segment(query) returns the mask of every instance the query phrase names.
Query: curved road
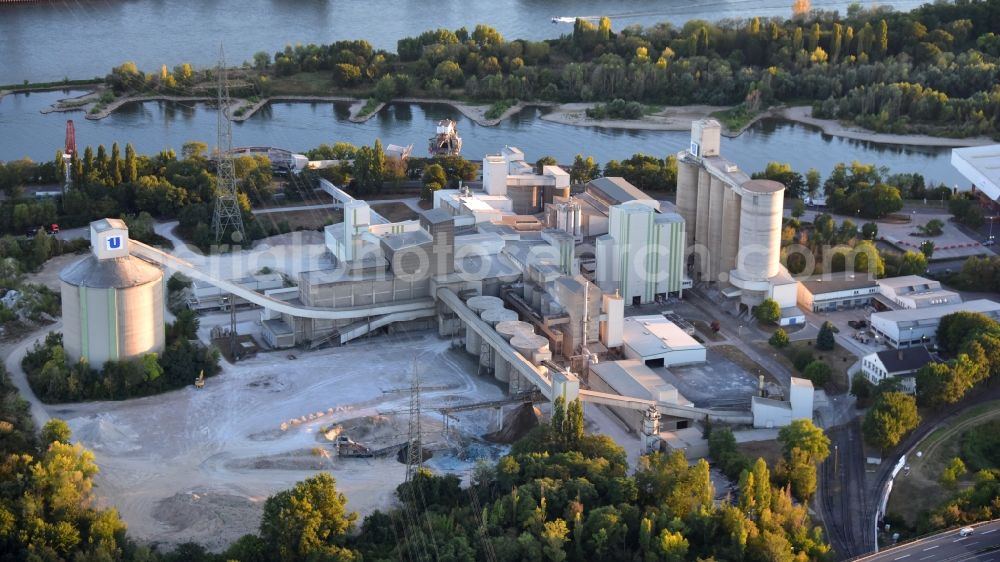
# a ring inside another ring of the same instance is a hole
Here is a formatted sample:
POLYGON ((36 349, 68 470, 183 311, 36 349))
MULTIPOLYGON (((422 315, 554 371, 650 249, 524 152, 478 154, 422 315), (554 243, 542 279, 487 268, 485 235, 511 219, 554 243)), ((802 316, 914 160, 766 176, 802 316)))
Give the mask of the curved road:
POLYGON ((897 561, 914 562, 967 562, 1000 562, 1000 519, 991 522, 973 525, 974 531, 970 536, 962 537, 957 529, 943 532, 894 547, 875 554, 853 560, 868 562, 893 562, 897 561))

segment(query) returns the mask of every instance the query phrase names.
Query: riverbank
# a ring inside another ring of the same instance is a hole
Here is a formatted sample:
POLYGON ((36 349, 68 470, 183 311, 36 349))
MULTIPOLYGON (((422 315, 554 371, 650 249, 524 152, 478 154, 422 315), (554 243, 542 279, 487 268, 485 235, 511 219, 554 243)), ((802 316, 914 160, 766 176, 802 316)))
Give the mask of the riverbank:
MULTIPOLYGON (((668 107, 635 120, 619 119, 594 119, 587 117, 586 111, 597 103, 584 103, 518 102, 494 119, 485 117, 492 105, 469 103, 450 99, 436 98, 402 97, 393 99, 390 103, 437 104, 450 106, 480 126, 493 128, 528 107, 544 107, 550 109, 539 118, 546 121, 573 126, 625 130, 668 131, 689 131, 692 122, 732 108, 732 106, 689 105, 668 107)), ((761 112, 734 131, 723 126, 723 135, 734 139, 763 118, 776 118, 816 128, 831 136, 886 145, 944 148, 986 145, 996 143, 993 139, 983 136, 960 139, 922 135, 904 135, 879 133, 833 120, 814 118, 810 106, 778 106, 761 112)), ((269 103, 350 103, 349 122, 362 123, 376 116, 388 103, 378 103, 367 113, 361 113, 367 104, 367 99, 334 95, 277 95, 257 100, 235 99, 229 109, 233 122, 246 121, 269 103)), ((104 119, 126 104, 153 101, 186 102, 212 102, 215 98, 208 96, 176 96, 155 94, 123 97, 102 105, 100 101, 101 88, 93 88, 90 92, 77 97, 64 99, 41 111, 42 113, 80 111, 85 113, 88 120, 104 119)), ((6 93, 17 93, 10 91, 0 91, 0 96, 6 93)), ((46 89, 55 90, 62 88, 53 86, 46 89)))
POLYGON ((692 122, 709 117, 713 112, 729 110, 732 106, 714 106, 704 105, 672 106, 657 112, 645 115, 638 119, 592 119, 585 114, 587 110, 595 107, 598 103, 566 103, 552 107, 551 111, 541 116, 541 119, 561 124, 584 127, 595 127, 630 130, 681 131, 690 131, 692 122))
POLYGON ((983 146, 997 143, 992 138, 983 136, 964 138, 952 138, 913 134, 904 135, 877 133, 870 130, 846 125, 835 120, 823 119, 812 117, 812 108, 808 106, 783 107, 768 113, 772 116, 818 128, 828 135, 874 143, 900 145, 943 148, 956 147, 983 146))

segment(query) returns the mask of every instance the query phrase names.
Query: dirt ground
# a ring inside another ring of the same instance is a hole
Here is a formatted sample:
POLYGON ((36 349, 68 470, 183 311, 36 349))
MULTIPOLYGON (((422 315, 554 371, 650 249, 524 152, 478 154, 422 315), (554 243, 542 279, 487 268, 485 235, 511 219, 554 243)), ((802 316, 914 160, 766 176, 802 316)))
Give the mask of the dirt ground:
POLYGON ((45 262, 40 272, 29 275, 29 282, 40 284, 58 293, 61 290, 59 277, 60 271, 69 265, 81 260, 88 256, 89 252, 78 254, 71 253, 55 257, 45 262))
POLYGON ((267 224, 269 223, 277 225, 286 222, 292 230, 304 229, 311 230, 318 230, 328 225, 343 222, 343 213, 339 210, 327 208, 319 209, 299 210, 275 212, 257 215, 257 219, 267 224))
POLYGON ((370 208, 392 222, 400 222, 408 220, 416 220, 419 216, 410 207, 403 203, 394 202, 388 203, 372 203, 370 208))
POLYGON ((460 414, 450 422, 451 434, 442 436, 442 417, 434 408, 502 398, 502 391, 493 381, 468 374, 474 371, 473 361, 429 332, 384 338, 345 347, 297 354, 299 359, 289 361, 284 354, 268 354, 224 368, 223 374, 209 379, 203 391, 190 387, 162 395, 123 402, 106 402, 50 407, 51 414, 66 419, 80 443, 94 451, 101 470, 95 481, 100 504, 117 506, 133 535, 142 540, 172 544, 192 540, 217 551, 243 534, 256 530, 265 498, 321 470, 330 471, 349 500, 348 507, 362 514, 392 504, 395 487, 403 480, 405 468, 393 455, 377 458, 337 458, 322 431, 342 423, 354 440, 376 447, 405 442, 408 424, 409 378, 416 357, 423 385, 433 389, 422 393, 423 425, 427 447, 437 451, 427 465, 468 477, 478 458, 496 459, 507 449, 481 441, 479 436, 495 429, 495 410, 477 410, 460 414))

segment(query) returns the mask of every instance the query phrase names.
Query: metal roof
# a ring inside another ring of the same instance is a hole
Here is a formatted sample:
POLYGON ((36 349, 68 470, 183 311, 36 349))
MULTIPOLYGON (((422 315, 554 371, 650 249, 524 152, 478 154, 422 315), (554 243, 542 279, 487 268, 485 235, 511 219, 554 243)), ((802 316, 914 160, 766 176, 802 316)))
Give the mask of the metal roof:
POLYGON ((1000 143, 992 145, 952 149, 951 163, 964 177, 978 189, 994 200, 1000 199, 1000 143))
POLYGON ((163 273, 159 268, 133 256, 98 260, 95 256, 91 255, 65 268, 60 272, 60 280, 72 285, 93 288, 125 288, 138 286, 162 279, 163 273))
POLYGON ((994 316, 1000 315, 1000 303, 985 299, 979 299, 966 302, 921 308, 898 310, 874 313, 871 316, 872 321, 881 320, 898 323, 902 322, 935 319, 957 312, 967 312, 990 313, 994 316))
POLYGON ((835 274, 822 274, 798 279, 801 284, 813 295, 857 289, 876 287, 878 282, 874 277, 866 273, 851 274, 837 273, 835 274))
POLYGON ((606 196, 614 200, 610 204, 618 204, 634 200, 653 200, 647 194, 621 177, 603 177, 592 180, 587 184, 587 188, 594 188, 606 196))

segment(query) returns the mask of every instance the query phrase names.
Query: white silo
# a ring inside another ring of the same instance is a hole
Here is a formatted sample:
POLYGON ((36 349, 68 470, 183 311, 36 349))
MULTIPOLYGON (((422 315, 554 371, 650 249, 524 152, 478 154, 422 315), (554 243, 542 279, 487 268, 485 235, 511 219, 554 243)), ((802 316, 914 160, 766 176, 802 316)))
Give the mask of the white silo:
POLYGON ((753 306, 765 299, 769 289, 768 279, 778 274, 780 269, 780 243, 783 208, 783 198, 784 186, 776 181, 758 179, 745 182, 741 185, 741 210, 740 217, 739 250, 736 260, 736 268, 732 273, 730 281, 736 286, 744 290, 741 299, 747 305, 753 306))
POLYGON ((82 359, 97 367, 109 360, 123 360, 135 358, 147 353, 161 351, 165 345, 163 311, 163 275, 160 269, 129 254, 128 228, 123 221, 116 219, 101 219, 90 224, 92 255, 67 267, 60 272, 62 304, 64 348, 69 359, 74 361, 82 359))

